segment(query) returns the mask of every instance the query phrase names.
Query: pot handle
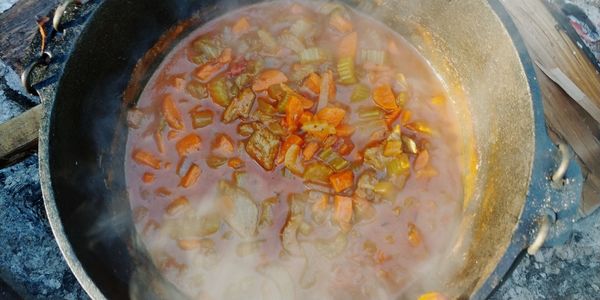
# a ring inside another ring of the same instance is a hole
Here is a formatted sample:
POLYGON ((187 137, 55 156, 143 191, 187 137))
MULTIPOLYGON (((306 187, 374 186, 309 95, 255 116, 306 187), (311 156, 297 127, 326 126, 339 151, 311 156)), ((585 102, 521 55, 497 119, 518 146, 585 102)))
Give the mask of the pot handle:
POLYGON ((23 159, 28 155, 36 150, 39 133, 40 122, 42 113, 42 105, 40 104, 16 117, 4 123, 0 124, 0 152, 0 168, 9 166, 23 159))

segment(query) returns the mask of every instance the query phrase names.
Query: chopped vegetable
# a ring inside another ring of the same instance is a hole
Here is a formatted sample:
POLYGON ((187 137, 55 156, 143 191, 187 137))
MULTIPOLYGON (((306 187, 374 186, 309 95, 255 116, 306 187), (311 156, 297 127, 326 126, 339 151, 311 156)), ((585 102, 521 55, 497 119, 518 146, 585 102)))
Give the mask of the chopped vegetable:
POLYGON ((201 170, 200 167, 195 164, 192 164, 189 168, 185 174, 181 179, 179 185, 180 186, 184 188, 187 188, 191 186, 196 183, 201 174, 201 170))
POLYGON ((275 165, 275 160, 280 144, 279 138, 269 130, 265 128, 261 128, 253 132, 249 139, 245 148, 249 155, 266 170, 272 170, 275 165))
POLYGON ((338 57, 347 57, 352 59, 353 61, 356 56, 357 48, 358 36, 356 32, 351 32, 343 37, 339 43, 337 53, 338 57))
POLYGON ((182 157, 188 155, 192 153, 200 151, 201 143, 201 138, 197 134, 191 133, 183 138, 179 141, 177 142, 176 147, 177 152, 181 158, 182 157))
POLYGON ((321 78, 317 73, 311 72, 306 78, 303 83, 303 86, 309 90, 316 94, 320 93, 321 78))
POLYGON ((300 145, 303 143, 303 139, 299 136, 294 134, 290 134, 286 139, 282 145, 278 156, 277 161, 278 164, 283 162, 285 156, 288 151, 289 148, 293 145, 300 145))
POLYGON ((253 103, 256 97, 254 93, 250 88, 245 88, 238 97, 234 98, 224 111, 222 119, 224 123, 229 123, 238 118, 248 119, 253 103))
POLYGON ((323 49, 315 47, 311 47, 313 48, 307 48, 303 50, 299 53, 300 62, 303 64, 318 63, 325 61, 327 58, 326 52, 323 49))
POLYGON ((290 146, 285 155, 284 163, 286 168, 288 169, 294 174, 301 176, 303 173, 303 167, 300 163, 299 159, 298 159, 300 152, 300 147, 296 144, 294 144, 290 146))
POLYGON ((334 188, 335 192, 341 192, 352 186, 354 182, 353 181, 353 173, 351 170, 347 170, 347 171, 336 173, 330 176, 329 179, 332 187, 334 188))
POLYGON ((189 112, 193 128, 196 129, 202 128, 212 124, 213 122, 214 113, 210 110, 201 110, 198 108, 194 108, 196 109, 193 109, 189 112))
POLYGON ((364 153, 364 159, 365 163, 371 166, 377 170, 383 170, 385 166, 386 159, 383 155, 383 148, 381 145, 377 145, 366 149, 364 153))
POLYGON ((362 106, 364 107, 359 107, 358 112, 357 110, 358 115, 361 120, 379 120, 384 117, 384 113, 377 107, 372 107, 362 106))
POLYGON ((142 181, 145 183, 152 183, 154 180, 155 179, 155 175, 154 174, 149 172, 145 172, 142 177, 142 181))
POLYGON ((160 131, 158 130, 154 132, 153 137, 158 150, 162 155, 165 151, 165 149, 163 137, 160 131))
POLYGON ((385 52, 381 50, 366 49, 362 49, 361 52, 361 61, 364 63, 371 63, 377 65, 383 65, 385 62, 385 52))
POLYGON ((243 167, 244 167, 244 162, 240 158, 237 157, 229 159, 228 164, 228 166, 234 169, 239 169, 243 167))
POLYGON ((217 134, 211 145, 211 149, 212 153, 223 157, 228 157, 234 154, 234 146, 232 138, 228 136, 229 135, 222 133, 218 133, 220 134, 217 134))
POLYGON ((344 119, 346 112, 344 109, 338 107, 328 106, 323 108, 316 114, 317 119, 324 121, 325 121, 334 127, 337 127, 344 119))
POLYGON ((329 176, 333 175, 333 170, 325 164, 318 162, 313 162, 305 167, 303 178, 308 181, 320 184, 329 184, 329 176))
POLYGON ((162 110, 163 116, 169 126, 174 129, 178 130, 182 130, 184 127, 182 117, 171 95, 165 95, 162 105, 162 110))
POLYGON ((225 66, 231 62, 232 58, 232 48, 227 48, 222 51, 219 57, 212 61, 206 63, 200 66, 194 70, 194 77, 198 79, 203 82, 209 80, 217 75, 223 71, 225 66))
POLYGON ((404 152, 412 154, 417 154, 418 150, 416 142, 411 138, 407 136, 403 135, 401 138, 403 150, 404 152))
POLYGON ((251 135, 254 130, 254 128, 252 124, 250 123, 240 123, 237 128, 237 132, 242 136, 247 137, 251 135))
POLYGON ((316 142, 309 142, 305 147, 302 154, 303 154, 304 161, 307 161, 311 159, 315 154, 319 148, 319 144, 316 142))
POLYGON ((336 127, 336 135, 339 137, 348 137, 352 135, 355 131, 357 129, 353 126, 346 124, 341 124, 336 127))
POLYGON ((185 210, 188 205, 189 207, 189 201, 185 196, 181 196, 172 200, 167 206, 166 209, 167 214, 173 216, 178 214, 185 210))
POLYGON ((231 100, 229 94, 226 79, 223 77, 217 77, 208 83, 208 90, 211 98, 214 103, 222 107, 226 107, 230 104, 231 100))
POLYGON ((291 50, 297 54, 301 53, 305 48, 305 47, 301 40, 296 36, 291 34, 287 34, 283 33, 279 38, 279 43, 283 46, 291 50))
POLYGON ((387 165, 387 172, 389 175, 396 176, 403 175, 407 173, 409 171, 410 167, 410 162, 408 156, 405 154, 400 154, 390 160, 387 165))
POLYGON ((177 244, 180 249, 187 251, 201 249, 212 249, 216 246, 213 240, 204 238, 206 239, 181 239, 177 241, 177 244))
POLYGON ((386 111, 394 111, 399 109, 398 105, 396 104, 395 97, 391 88, 388 84, 376 87, 373 91, 373 100, 377 106, 386 111))
POLYGON ((286 113, 286 123, 290 132, 294 132, 298 127, 299 120, 303 112, 302 102, 300 98, 294 95, 289 95, 289 97, 285 111, 286 113))
POLYGON ((340 83, 345 85, 349 85, 354 84, 357 82, 355 71, 354 59, 351 57, 342 57, 338 60, 337 69, 340 83))
POLYGON ((230 227, 243 238, 253 237, 256 233, 258 219, 258 208, 247 191, 236 186, 226 181, 220 180, 218 186, 221 208, 221 212, 225 220, 230 227))
POLYGON ((278 70, 272 69, 268 69, 261 72, 255 80, 252 86, 252 89, 257 92, 267 90, 270 86, 281 83, 284 83, 288 81, 288 79, 284 73, 278 70))
POLYGON ((304 19, 298 19, 290 28, 290 32, 296 36, 300 38, 302 38, 306 36, 312 29, 313 24, 304 19))
POLYGON ((336 134, 336 130, 334 126, 325 121, 315 120, 304 123, 301 128, 303 131, 308 132, 316 136, 322 136, 320 137, 326 136, 332 134, 336 134))
POLYGON ((211 168, 215 169, 225 164, 228 160, 228 159, 224 157, 214 156, 216 155, 211 155, 206 158, 206 164, 211 168))
POLYGON ((360 102, 365 100, 369 98, 371 93, 369 87, 363 84, 359 84, 357 85, 356 85, 351 95, 350 100, 352 102, 360 102))
POLYGON ((232 31, 235 35, 239 37, 240 36, 248 31, 250 27, 250 25, 246 17, 241 17, 232 27, 232 31))
POLYGON ((208 92, 206 88, 202 83, 198 81, 192 80, 186 86, 186 91, 193 97, 197 99, 204 99, 204 98, 208 97, 208 92))
POLYGON ((344 232, 348 232, 351 228, 351 223, 353 211, 352 202, 352 198, 338 195, 334 196, 334 208, 333 219, 344 232))
POLYGON ((145 165, 151 167, 155 169, 160 169, 160 165, 161 161, 153 155, 150 153, 143 150, 138 149, 133 151, 132 156, 133 159, 136 163, 145 165))
POLYGON ((402 141, 400 140, 387 140, 385 144, 383 152, 383 155, 387 157, 392 157, 397 156, 402 154, 402 141))
POLYGON ((335 170, 338 171, 342 170, 349 166, 349 162, 346 160, 340 155, 331 148, 327 148, 323 150, 322 150, 320 154, 318 155, 320 159, 335 170))

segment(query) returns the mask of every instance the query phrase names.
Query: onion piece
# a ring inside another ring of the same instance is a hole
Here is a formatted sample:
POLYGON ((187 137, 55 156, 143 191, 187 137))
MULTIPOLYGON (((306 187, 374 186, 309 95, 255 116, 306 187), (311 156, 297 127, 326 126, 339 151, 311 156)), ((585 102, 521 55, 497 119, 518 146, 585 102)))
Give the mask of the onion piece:
POLYGON ((332 259, 338 256, 347 248, 348 242, 346 234, 342 233, 338 233, 336 236, 330 239, 318 239, 315 243, 316 248, 320 254, 330 259, 332 259))

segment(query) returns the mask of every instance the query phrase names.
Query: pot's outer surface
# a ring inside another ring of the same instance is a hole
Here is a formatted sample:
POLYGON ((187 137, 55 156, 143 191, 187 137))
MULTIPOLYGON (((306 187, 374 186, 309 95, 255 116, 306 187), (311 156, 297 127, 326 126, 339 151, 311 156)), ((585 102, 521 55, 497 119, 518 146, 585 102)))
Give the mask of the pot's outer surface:
MULTIPOLYGON (((549 189, 546 177, 556 165, 554 149, 545 132, 541 102, 531 63, 513 27, 497 1, 472 0, 454 1, 429 0, 419 1, 383 1, 381 5, 364 0, 349 4, 373 16, 403 35, 425 56, 448 85, 450 96, 463 121, 465 152, 463 164, 469 175, 465 177, 465 196, 463 230, 458 249, 449 260, 459 262, 460 270, 447 291, 455 296, 486 297, 498 283, 518 254, 529 243, 545 199, 556 199, 559 192, 549 189)), ((128 298, 129 284, 136 262, 131 255, 132 237, 129 206, 124 184, 123 156, 126 136, 124 117, 127 105, 121 99, 135 64, 158 40, 161 34, 176 24, 191 17, 191 12, 200 11, 196 21, 208 20, 241 3, 187 0, 169 1, 154 0, 136 1, 107 0, 103 2, 89 2, 79 12, 90 16, 83 31, 73 46, 66 42, 52 50, 59 61, 67 60, 64 68, 50 65, 51 74, 61 74, 57 83, 49 75, 36 85, 47 107, 40 133, 40 179, 49 220, 58 243, 69 265, 84 288, 92 298, 128 298)), ((567 175, 581 181, 578 168, 572 165, 567 175)), ((576 184, 568 191, 579 196, 576 184)), ((67 29, 65 39, 74 34, 67 29)), ((565 210, 560 212, 568 217, 570 212, 565 210)))

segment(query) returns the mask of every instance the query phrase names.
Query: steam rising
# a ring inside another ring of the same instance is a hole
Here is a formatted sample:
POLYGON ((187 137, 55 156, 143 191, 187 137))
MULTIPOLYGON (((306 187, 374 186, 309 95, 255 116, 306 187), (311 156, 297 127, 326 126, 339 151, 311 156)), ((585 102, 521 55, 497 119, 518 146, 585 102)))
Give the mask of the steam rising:
MULTIPOLYGON (((397 241, 406 235, 406 226, 400 226, 389 232, 395 232, 396 246, 382 245, 397 263, 377 270, 359 254, 371 239, 381 242, 383 238, 379 231, 373 229, 387 226, 385 221, 374 220, 380 227, 362 227, 349 233, 345 241, 354 241, 344 246, 345 257, 329 258, 321 250, 325 242, 328 251, 341 247, 343 240, 334 234, 338 230, 335 224, 325 224, 319 230, 330 233, 327 241, 317 241, 306 238, 300 240, 301 256, 275 251, 279 246, 279 231, 287 217, 288 199, 279 196, 279 206, 274 207, 276 230, 269 229, 271 238, 263 236, 244 237, 232 231, 221 231, 211 236, 188 235, 190 227, 209 226, 201 221, 214 214, 224 215, 220 205, 223 195, 219 193, 216 178, 203 192, 190 199, 191 207, 187 212, 164 217, 159 224, 139 222, 135 228, 130 228, 132 215, 121 211, 115 216, 101 218, 89 235, 93 244, 115 236, 106 236, 107 232, 127 233, 133 237, 132 251, 135 255, 134 269, 130 284, 130 296, 135 299, 304 299, 355 299, 359 294, 369 299, 389 299, 396 295, 403 299, 414 299, 426 291, 445 291, 449 277, 462 262, 455 260, 464 251, 459 247, 468 240, 468 236, 458 236, 460 224, 458 218, 460 207, 454 201, 461 198, 461 178, 449 172, 438 174, 446 181, 433 181, 446 193, 428 194, 429 199, 421 199, 418 190, 400 195, 395 203, 382 203, 378 211, 386 211, 390 219, 395 206, 408 212, 399 223, 413 222, 430 234, 424 237, 423 245, 404 252, 397 251, 394 247, 407 241, 397 241), (189 241, 192 250, 183 250, 174 243, 174 239, 189 241), (394 275, 381 274, 399 270, 408 270, 394 275)), ((433 142, 432 149, 449 157, 461 155, 444 143, 456 143, 460 136, 448 136, 443 141, 433 142)), ((361 1, 358 7, 361 11, 373 12, 371 17, 385 19, 386 14, 375 2, 361 1)), ((449 128, 447 132, 459 132, 454 119, 434 120, 433 108, 425 108, 425 114, 434 122, 440 122, 440 128, 449 128)), ((239 8, 239 1, 219 1, 225 12, 239 8)), ((254 179, 253 185, 275 190, 264 176, 254 179)), ((133 218, 146 221, 150 212, 133 208, 133 218)), ((419 9, 419 1, 414 1, 415 9, 419 9)), ((152 122, 146 119, 139 122, 152 122)))

